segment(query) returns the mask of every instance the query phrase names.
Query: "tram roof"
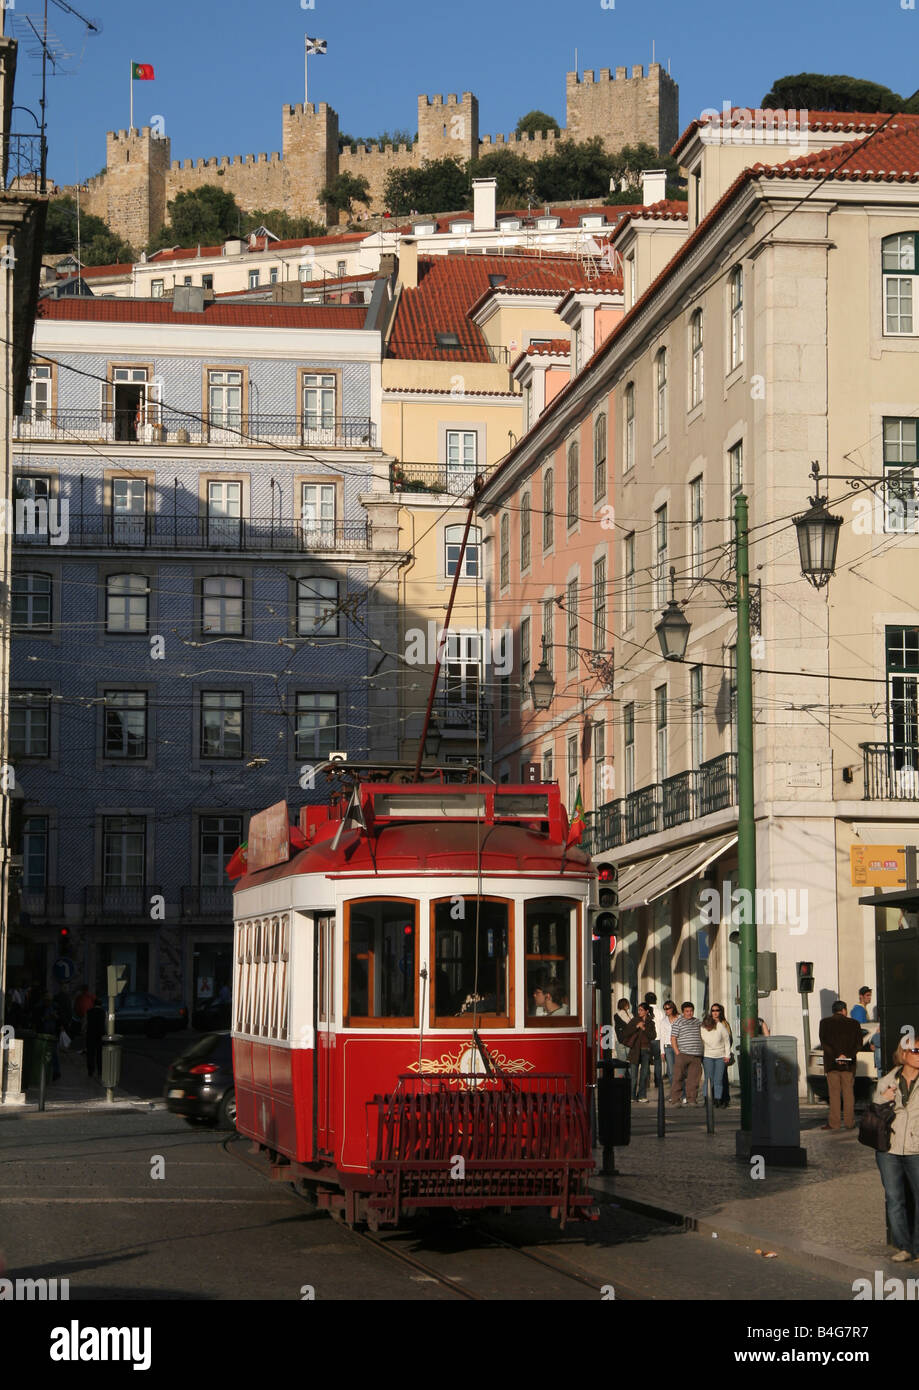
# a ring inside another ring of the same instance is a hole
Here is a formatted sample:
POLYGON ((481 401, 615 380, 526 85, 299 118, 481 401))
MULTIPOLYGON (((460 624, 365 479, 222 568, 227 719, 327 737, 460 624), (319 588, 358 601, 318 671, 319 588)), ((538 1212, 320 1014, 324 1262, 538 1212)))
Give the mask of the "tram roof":
POLYGON ((440 871, 455 874, 515 874, 583 877, 591 872, 590 858, 582 849, 567 844, 568 824, 557 785, 425 784, 368 783, 358 787, 350 808, 303 806, 300 816, 301 828, 310 843, 285 862, 251 872, 237 886, 248 888, 299 874, 366 876, 385 873, 424 874, 440 871))

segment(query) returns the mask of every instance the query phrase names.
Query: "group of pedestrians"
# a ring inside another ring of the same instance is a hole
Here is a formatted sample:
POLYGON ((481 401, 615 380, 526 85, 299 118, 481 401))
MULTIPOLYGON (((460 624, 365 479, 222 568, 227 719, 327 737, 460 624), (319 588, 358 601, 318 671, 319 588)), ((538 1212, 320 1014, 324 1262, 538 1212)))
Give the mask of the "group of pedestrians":
POLYGON ((60 1048, 73 1046, 75 1051, 85 1050, 88 1077, 101 1075, 102 1039, 105 1033, 106 1015, 104 1004, 83 982, 75 997, 64 987, 54 996, 35 981, 30 985, 24 981, 7 991, 5 1018, 18 1034, 28 1030, 55 1038, 51 1052, 52 1082, 61 1077, 60 1048), (86 1044, 81 1050, 80 1040, 86 1044))
POLYGON ((711 1086, 715 1106, 724 1107, 730 1103, 727 1069, 733 1062, 733 1037, 722 1004, 713 1004, 701 1020, 696 1019, 694 1003, 685 1000, 678 1010, 674 1001, 668 999, 660 1006, 654 992, 648 992, 633 1015, 629 999, 619 998, 613 1021, 618 1059, 629 1063, 633 1099, 638 1103, 648 1103, 647 1091, 652 1064, 657 1084, 663 1084, 664 1073, 670 1081, 670 1105, 703 1104, 711 1086), (705 1078, 701 1096, 698 1089, 705 1078))

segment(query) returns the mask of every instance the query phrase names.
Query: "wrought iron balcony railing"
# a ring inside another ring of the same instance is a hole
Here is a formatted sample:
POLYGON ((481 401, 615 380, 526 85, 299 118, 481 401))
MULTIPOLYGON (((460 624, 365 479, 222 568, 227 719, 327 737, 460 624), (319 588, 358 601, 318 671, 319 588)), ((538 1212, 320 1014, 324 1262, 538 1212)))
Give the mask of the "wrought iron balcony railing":
POLYGON ((422 462, 402 462, 392 464, 390 468, 390 485, 393 492, 442 494, 463 498, 470 496, 477 469, 422 462))
POLYGON ((87 921, 117 919, 149 922, 153 898, 162 897, 162 888, 158 885, 144 885, 109 887, 91 886, 84 889, 84 916, 87 921))
MULTIPOLYGON (((704 763, 695 771, 686 771, 631 793, 622 800, 610 802, 586 817, 587 829, 583 844, 593 856, 645 836, 669 829, 736 804, 737 798, 736 771, 736 753, 730 752, 704 763)), ((919 800, 919 772, 915 772, 915 799, 919 800)))
POLYGON ((37 133, 8 133, 3 136, 2 150, 3 170, 5 178, 5 186, 8 190, 41 193, 42 137, 37 133))
POLYGON ((489 724, 489 709, 484 703, 477 707, 474 697, 464 702, 450 701, 444 698, 436 699, 433 707, 436 720, 443 733, 449 735, 464 734, 470 737, 475 737, 477 729, 483 738, 487 736, 489 724))
POLYGON ((17 518, 14 542, 17 546, 36 547, 116 548, 143 549, 163 548, 175 550, 285 551, 289 552, 367 550, 373 545, 370 522, 286 521, 270 518, 238 518, 187 516, 165 514, 72 514, 64 504, 53 500, 49 526, 47 506, 40 503, 21 526, 17 518))
POLYGON ((20 896, 20 922, 24 925, 60 920, 64 915, 64 886, 47 886, 40 889, 22 889, 20 896))
POLYGON ((919 801, 919 744, 862 743, 864 778, 864 797, 868 800, 898 800, 919 801))
POLYGON ((695 775, 693 771, 686 771, 666 779, 661 783, 662 795, 662 829, 668 829, 691 820, 693 815, 695 775))
POLYGON ((224 885, 204 886, 183 886, 181 891, 182 917, 219 917, 231 920, 233 916, 233 887, 228 883, 224 885))
POLYGON ((49 411, 35 406, 14 420, 14 438, 23 440, 78 441, 148 445, 169 445, 271 446, 329 448, 376 448, 376 424, 368 417, 317 417, 291 415, 229 414, 204 420, 166 407, 149 407, 146 421, 137 421, 136 410, 103 409, 49 411))
POLYGON ((733 751, 701 764, 697 772, 697 789, 695 815, 701 817, 736 804, 737 798, 737 755, 733 751))

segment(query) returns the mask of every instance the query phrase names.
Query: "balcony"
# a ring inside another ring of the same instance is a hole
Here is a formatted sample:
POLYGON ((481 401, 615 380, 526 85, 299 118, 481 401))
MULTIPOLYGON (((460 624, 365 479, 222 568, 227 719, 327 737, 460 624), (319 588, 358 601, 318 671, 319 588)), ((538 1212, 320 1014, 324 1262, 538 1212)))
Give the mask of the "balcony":
POLYGON ((392 492, 425 493, 447 495, 467 499, 470 495, 477 470, 420 462, 392 463, 390 470, 390 486, 392 492))
POLYGON ((269 446, 327 448, 376 448, 376 424, 368 417, 312 418, 295 415, 254 415, 206 420, 164 407, 150 408, 150 420, 138 424, 135 412, 104 408, 100 409, 59 411, 55 412, 33 410, 14 420, 14 439, 28 441, 116 443, 146 446, 170 445, 269 446))
POLYGON ((181 891, 181 906, 183 918, 221 918, 231 922, 233 915, 233 890, 230 883, 208 886, 184 886, 181 891))
POLYGON ((158 885, 138 885, 108 888, 93 886, 84 889, 84 921, 89 922, 151 922, 151 900, 162 895, 162 888, 158 885))
MULTIPOLYGON (((596 855, 643 837, 671 829, 737 804, 736 753, 730 752, 702 764, 698 769, 681 773, 628 794, 624 800, 610 802, 586 817, 587 831, 583 842, 589 853, 596 855)), ((919 800, 919 772, 915 772, 915 799, 919 800)))
POLYGON ((39 133, 30 133, 24 134, 10 133, 3 136, 2 158, 6 189, 15 192, 20 191, 41 192, 42 138, 39 133))
POLYGON ((866 800, 896 800, 919 801, 919 744, 862 743, 864 778, 864 796, 866 800))
POLYGON ((18 513, 13 543, 24 548, 145 549, 251 552, 269 551, 298 552, 366 550, 373 544, 370 522, 299 521, 155 514, 71 514, 65 505, 53 503, 52 526, 47 525, 47 510, 40 502, 21 525, 18 513))
POLYGON ((435 701, 433 712, 440 729, 446 738, 461 736, 475 739, 477 730, 483 739, 488 736, 489 723, 487 706, 483 704, 477 708, 475 701, 467 702, 458 702, 441 699, 435 701))
POLYGON ((26 926, 61 920, 64 914, 64 886, 47 886, 41 889, 22 889, 20 896, 20 925, 26 926))

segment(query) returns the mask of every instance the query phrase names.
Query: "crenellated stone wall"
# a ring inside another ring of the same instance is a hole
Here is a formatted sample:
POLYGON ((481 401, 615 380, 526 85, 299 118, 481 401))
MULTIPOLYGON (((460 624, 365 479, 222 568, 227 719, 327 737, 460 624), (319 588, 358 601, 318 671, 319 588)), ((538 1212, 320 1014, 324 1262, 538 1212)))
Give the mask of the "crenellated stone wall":
MULTIPOLYGON (((420 166, 424 160, 453 156, 463 162, 505 149, 535 160, 556 150, 563 139, 582 141, 598 135, 610 151, 643 141, 666 153, 678 137, 678 86, 656 62, 647 67, 606 69, 566 74, 566 128, 559 133, 479 135, 479 103, 472 93, 418 96, 418 139, 412 146, 347 146, 339 153, 339 115, 325 103, 282 107, 282 152, 179 161, 170 160, 170 140, 147 127, 140 130, 109 132, 107 139, 107 169, 81 187, 82 208, 105 218, 113 230, 130 242, 138 254, 167 218, 167 203, 178 194, 212 184, 228 189, 245 210, 279 208, 337 225, 337 214, 319 204, 318 192, 341 171, 367 178, 373 211, 382 210, 385 180, 391 169, 420 166)), ((73 195, 74 187, 60 190, 73 195)))

